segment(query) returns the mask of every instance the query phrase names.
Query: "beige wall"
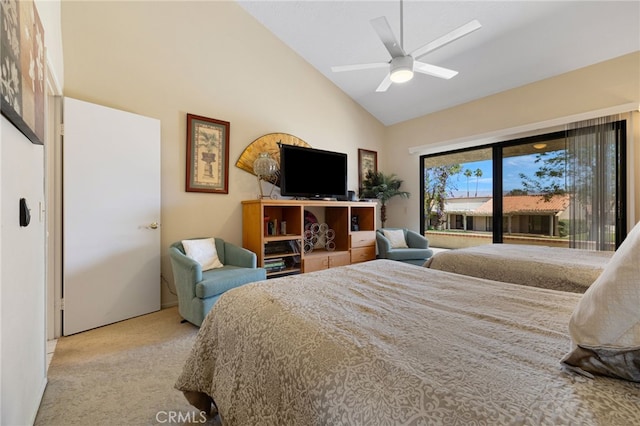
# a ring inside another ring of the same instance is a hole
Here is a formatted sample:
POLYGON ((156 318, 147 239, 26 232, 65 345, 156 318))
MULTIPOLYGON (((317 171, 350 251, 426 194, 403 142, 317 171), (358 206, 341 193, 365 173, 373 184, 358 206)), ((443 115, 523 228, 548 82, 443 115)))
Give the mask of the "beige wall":
MULTIPOLYGON (((241 243, 241 200, 255 197, 258 192, 255 177, 233 166, 243 149, 258 137, 271 132, 289 133, 304 139, 314 147, 345 152, 349 155, 349 189, 357 188, 357 148, 379 151, 379 169, 404 179, 403 189, 412 193, 411 199, 393 199, 389 206, 389 226, 419 227, 419 155, 409 153, 407 148, 480 135, 633 102, 640 103, 639 74, 640 53, 629 55, 386 128, 271 34, 233 2, 63 2, 62 11, 65 75, 65 95, 160 119, 162 123, 162 275, 171 282, 172 276, 166 250, 171 242, 187 237, 216 235, 236 243, 241 243), (229 195, 188 193, 184 192, 186 112, 228 121, 231 125, 229 195)), ((163 284, 163 306, 176 301, 163 284)), ((639 200, 635 201, 636 218, 640 217, 639 200)), ((640 152, 637 148, 634 159, 638 167, 640 152)), ((327 173, 319 167, 309 173, 327 173)), ((633 178, 637 187, 638 173, 633 178)))
MULTIPOLYGON (((389 226, 407 226, 418 229, 420 225, 419 184, 419 154, 409 154, 409 147, 439 145, 443 142, 467 139, 472 145, 474 134, 479 137, 506 129, 514 129, 594 111, 631 103, 640 104, 640 52, 631 54, 565 74, 494 95, 472 102, 418 118, 386 128, 385 168, 399 175, 404 180, 403 189, 413 194, 410 199, 393 199, 388 208, 389 226)), ((635 185, 628 192, 633 195, 640 182, 640 140, 638 136, 638 115, 636 112, 632 128, 636 135, 632 142, 635 149, 633 154, 635 171, 630 179, 635 185)), ((640 199, 635 198, 635 221, 640 220, 640 199)))
MULTIPOLYGON (((241 200, 256 198, 258 190, 256 178, 234 166, 245 146, 264 134, 278 132, 293 134, 317 148, 346 152, 349 159, 349 189, 357 188, 357 148, 383 151, 384 129, 382 125, 264 28, 234 2, 62 2, 62 12, 65 76, 64 95, 156 118, 161 120, 162 182, 162 275, 172 283, 171 269, 166 250, 170 243, 188 237, 216 235, 235 243, 241 244, 241 200), (230 141, 229 195, 185 193, 185 167, 186 112, 231 122, 230 141)), ((176 300, 163 283, 162 303, 166 306, 176 300)), ((330 173, 319 165, 313 165, 308 172, 314 174, 330 173)))

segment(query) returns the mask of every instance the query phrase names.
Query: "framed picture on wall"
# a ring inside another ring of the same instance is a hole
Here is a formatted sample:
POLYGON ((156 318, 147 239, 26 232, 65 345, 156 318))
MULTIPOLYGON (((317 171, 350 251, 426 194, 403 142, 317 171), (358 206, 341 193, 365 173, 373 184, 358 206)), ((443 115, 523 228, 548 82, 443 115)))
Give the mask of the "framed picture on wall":
POLYGON ((3 0, 0 4, 2 20, 0 27, 0 50, 1 76, 0 95, 1 113, 29 139, 34 144, 43 144, 45 133, 45 61, 44 28, 40 20, 34 1, 3 0))
POLYGON ((378 171, 377 166, 377 152, 369 150, 362 149, 358 149, 358 163, 359 189, 361 190, 363 186, 363 182, 369 169, 374 172, 374 173, 378 171))
POLYGON ((228 194, 229 143, 230 122, 223 121, 191 114, 187 114, 187 139, 186 192, 222 193, 228 194))

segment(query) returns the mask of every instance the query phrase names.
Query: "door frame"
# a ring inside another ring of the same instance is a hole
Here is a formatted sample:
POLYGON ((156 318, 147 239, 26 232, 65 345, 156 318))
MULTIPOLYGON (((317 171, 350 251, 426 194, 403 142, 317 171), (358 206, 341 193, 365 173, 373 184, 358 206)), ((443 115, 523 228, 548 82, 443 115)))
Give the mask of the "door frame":
POLYGON ((62 289, 62 182, 62 131, 61 127, 62 119, 62 87, 53 72, 53 67, 47 58, 46 94, 47 130, 47 140, 45 144, 44 177, 45 207, 44 206, 45 228, 45 284, 46 304, 45 308, 46 328, 46 339, 51 340, 60 338, 62 330, 62 315, 61 311, 62 289))

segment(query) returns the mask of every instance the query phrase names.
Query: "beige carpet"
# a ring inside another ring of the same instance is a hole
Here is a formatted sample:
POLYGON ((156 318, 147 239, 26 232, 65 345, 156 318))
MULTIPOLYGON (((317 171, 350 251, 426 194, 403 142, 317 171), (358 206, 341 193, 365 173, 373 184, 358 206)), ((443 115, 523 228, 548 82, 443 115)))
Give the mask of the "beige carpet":
POLYGON ((204 419, 194 407, 190 406, 182 394, 173 387, 198 331, 196 327, 188 323, 183 323, 175 307, 59 339, 48 372, 48 384, 34 425, 90 425, 219 424, 219 417, 204 419))

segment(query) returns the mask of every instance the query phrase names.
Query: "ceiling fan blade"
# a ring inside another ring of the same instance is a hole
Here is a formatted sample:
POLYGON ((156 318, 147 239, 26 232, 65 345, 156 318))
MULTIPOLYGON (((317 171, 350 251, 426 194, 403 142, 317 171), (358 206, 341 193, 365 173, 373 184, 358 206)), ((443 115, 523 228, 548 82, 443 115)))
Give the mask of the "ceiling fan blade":
POLYGON ((414 61, 413 64, 413 70, 419 72, 423 74, 427 74, 436 77, 443 78, 447 80, 458 75, 458 71, 451 70, 447 68, 444 68, 422 62, 414 61))
POLYGON ((359 70, 367 69, 382 68, 389 67, 389 63, 367 63, 363 64, 346 65, 340 66, 332 66, 331 69, 334 72, 339 72, 359 70))
POLYGON ((413 67, 414 71, 445 79, 449 79, 457 75, 459 71, 456 71, 441 67, 421 62, 415 61, 413 67))
POLYGON ((400 56, 406 56, 405 52, 393 33, 386 18, 384 16, 382 17, 376 18, 370 21, 374 29, 389 52, 392 58, 400 56))
POLYGON ((390 78, 390 73, 388 73, 376 90, 376 92, 384 92, 389 88, 392 83, 391 79, 390 78))
POLYGON ((422 56, 448 44, 482 27, 481 25, 476 19, 466 24, 433 41, 428 43, 421 47, 413 51, 410 55, 415 59, 417 59, 422 56))

